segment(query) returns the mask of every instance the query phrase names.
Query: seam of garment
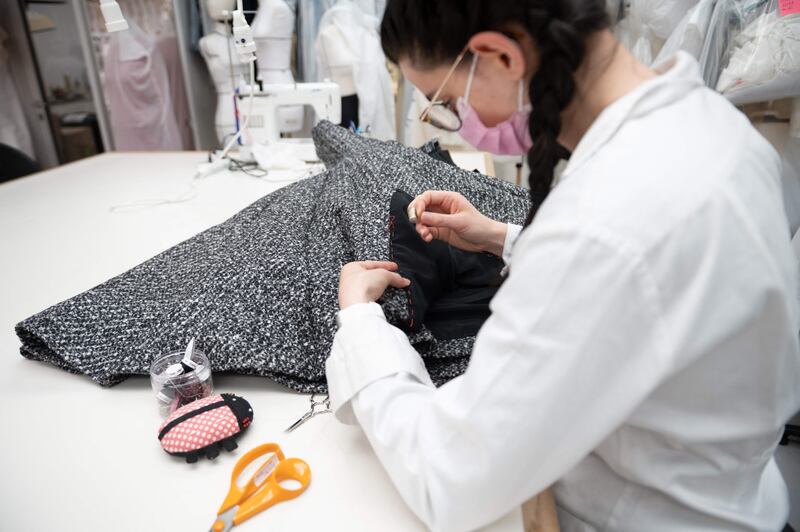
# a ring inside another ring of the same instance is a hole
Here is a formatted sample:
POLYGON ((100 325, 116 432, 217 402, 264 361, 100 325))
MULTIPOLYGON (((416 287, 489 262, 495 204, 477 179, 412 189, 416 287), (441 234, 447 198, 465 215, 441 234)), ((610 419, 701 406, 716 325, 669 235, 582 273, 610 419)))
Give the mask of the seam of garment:
MULTIPOLYGON (((666 309, 665 299, 657 281, 649 266, 650 256, 646 249, 630 239, 626 238, 613 229, 607 228, 584 216, 583 221, 586 226, 592 226, 591 230, 586 232, 587 236, 591 235, 591 231, 595 231, 598 236, 603 235, 611 240, 617 241, 623 247, 630 247, 633 257, 637 255, 642 259, 645 277, 649 278, 653 294, 657 300, 659 309, 666 309)), ((708 194, 705 200, 698 203, 672 224, 669 229, 664 230, 652 242, 647 248, 651 250, 660 248, 665 240, 672 236, 674 227, 685 223, 704 209, 708 207, 710 198, 714 198, 714 194, 708 194)), ((718 175, 729 175, 739 159, 734 156, 729 157, 719 157, 727 163, 718 175)), ((730 199, 730 193, 727 186, 727 182, 717 182, 712 185, 712 189, 730 199)), ((729 144, 731 153, 736 154, 746 137, 743 132, 738 140, 729 144)), ((672 345, 666 332, 666 327, 663 328, 662 340, 666 345, 672 345)), ((684 366, 679 367, 674 366, 671 375, 681 370, 684 366)), ((596 151, 592 156, 583 162, 587 163, 598 155, 596 151)), ((741 212, 744 208, 737 210, 737 214, 740 218, 744 218, 741 212)), ((526 231, 523 231, 517 241, 524 237, 526 231)), ((671 352, 675 353, 675 347, 671 346, 671 352)))
POLYGON ((731 193, 727 186, 721 186, 720 191, 730 203, 732 208, 748 233, 749 237, 758 248, 760 253, 763 257, 775 276, 780 279, 782 276, 780 270, 777 265, 762 237, 754 226, 753 222, 746 214, 746 209, 741 203, 737 197, 731 193))
POLYGON ((559 184, 568 178, 578 171, 594 158, 601 149, 614 140, 619 133, 630 121, 639 119, 647 116, 651 114, 671 107, 687 98, 693 91, 706 87, 701 83, 696 84, 691 80, 682 79, 674 81, 679 81, 691 86, 694 85, 691 89, 686 91, 680 99, 672 101, 667 104, 636 114, 636 106, 641 100, 642 96, 632 107, 628 109, 615 126, 606 135, 604 139, 598 139, 598 143, 594 146, 578 161, 574 167, 567 166, 564 170, 559 178, 559 184))
MULTIPOLYGON (((704 200, 696 204, 680 217, 676 219, 674 224, 660 233, 652 242, 648 247, 652 249, 660 247, 664 241, 672 235, 671 229, 675 226, 685 222, 700 211, 708 206, 710 199, 714 197, 714 194, 709 193, 704 200)), ((724 161, 724 167, 716 173, 723 176, 732 174, 731 170, 740 160, 736 155, 740 153, 742 145, 747 145, 745 136, 743 133, 736 141, 728 143, 729 151, 725 156, 719 155, 716 159, 724 161)), ((712 184, 711 188, 715 190, 726 186, 726 183, 717 183, 712 184)), ((642 250, 642 256, 647 256, 643 247, 632 242, 635 248, 642 250)), ((607 230, 608 235, 616 233, 612 228, 607 230)), ((586 223, 596 223, 598 222, 585 218, 586 223)), ((595 152, 590 159, 594 159, 599 155, 595 152)), ((581 202, 587 198, 581 197, 581 202)), ((589 159, 585 161, 588 163, 589 159)))
MULTIPOLYGON (((588 530, 582 531, 580 532, 589 532, 589 528, 593 532, 597 532, 598 530, 595 526, 584 519, 562 504, 561 505, 556 498, 555 503, 556 511, 566 513, 572 519, 578 522, 588 530)), ((562 521, 558 524, 563 524, 563 520, 559 520, 562 521)))
POLYGON ((629 239, 623 237, 615 232, 600 226, 594 228, 586 235, 591 238, 591 233, 595 231, 594 239, 601 243, 606 240, 606 245, 631 259, 631 272, 639 278, 644 298, 652 302, 653 314, 657 319, 657 326, 654 330, 659 334, 660 340, 658 345, 670 347, 662 349, 663 358, 662 362, 669 366, 671 371, 674 361, 670 355, 675 352, 675 347, 672 343, 667 332, 667 327, 662 314, 665 308, 663 296, 656 279, 651 269, 646 255, 641 247, 629 239))
POLYGON ((619 516, 623 514, 627 507, 631 505, 632 501, 637 495, 634 489, 634 484, 629 480, 617 475, 620 479, 624 481, 624 486, 621 493, 611 508, 601 528, 603 530, 616 530, 621 525, 619 516))
MULTIPOLYGON (((414 326, 415 322, 413 297, 411 287, 409 286, 403 289, 406 294, 406 304, 408 315, 407 325, 410 333, 414 326)), ((389 240, 390 261, 395 262, 395 249, 394 240, 396 225, 396 216, 390 213, 388 226, 389 240)))

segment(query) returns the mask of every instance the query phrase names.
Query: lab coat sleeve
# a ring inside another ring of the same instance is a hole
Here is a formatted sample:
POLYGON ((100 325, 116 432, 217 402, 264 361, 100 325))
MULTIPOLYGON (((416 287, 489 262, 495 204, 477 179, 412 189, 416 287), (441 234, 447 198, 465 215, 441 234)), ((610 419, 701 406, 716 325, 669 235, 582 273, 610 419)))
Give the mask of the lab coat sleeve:
POLYGON ((641 253, 611 237, 556 230, 523 235, 517 244, 511 274, 492 302, 492 314, 479 332, 467 372, 436 390, 411 363, 413 348, 375 314, 359 325, 350 321, 339 332, 327 378, 333 394, 340 388, 355 390, 343 375, 369 373, 378 379, 356 391, 348 402, 372 446, 406 503, 427 526, 434 530, 465 530, 487 525, 554 483, 601 443, 668 374, 669 362, 657 288, 641 253))
POLYGON ((338 313, 339 329, 335 336, 331 354, 326 362, 326 373, 329 386, 329 397, 339 420, 346 423, 355 423, 350 402, 351 398, 367 385, 388 375, 403 373, 414 377, 418 383, 433 388, 433 384, 419 355, 410 344, 405 333, 387 322, 380 306, 375 303, 363 303, 351 306, 338 313))
POLYGON ((502 253, 502 258, 506 265, 510 264, 514 244, 518 238, 522 230, 521 226, 514 224, 507 224, 507 230, 502 253))

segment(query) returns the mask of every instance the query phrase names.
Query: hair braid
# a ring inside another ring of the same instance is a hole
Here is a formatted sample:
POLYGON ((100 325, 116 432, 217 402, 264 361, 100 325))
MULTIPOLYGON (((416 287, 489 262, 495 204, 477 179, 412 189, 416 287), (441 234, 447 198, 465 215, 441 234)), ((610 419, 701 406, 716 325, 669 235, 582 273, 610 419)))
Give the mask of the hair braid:
POLYGON ((529 85, 529 97, 533 108, 528 125, 533 145, 528 154, 528 162, 530 170, 529 182, 532 207, 524 225, 529 225, 550 191, 553 183, 555 167, 560 160, 568 156, 568 151, 557 142, 561 131, 561 114, 573 99, 576 87, 574 73, 582 62, 585 52, 585 43, 576 30, 568 21, 560 18, 569 7, 568 3, 550 2, 556 8, 551 10, 539 9, 528 10, 531 29, 542 28, 533 36, 538 46, 540 57, 540 65, 529 85))

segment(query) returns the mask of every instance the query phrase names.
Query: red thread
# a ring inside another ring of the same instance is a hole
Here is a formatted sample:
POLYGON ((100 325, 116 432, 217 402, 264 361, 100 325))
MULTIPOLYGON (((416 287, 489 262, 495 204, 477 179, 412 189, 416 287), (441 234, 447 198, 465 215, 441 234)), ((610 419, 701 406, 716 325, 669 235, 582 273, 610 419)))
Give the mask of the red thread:
MULTIPOLYGON (((408 326, 409 330, 413 329, 415 321, 414 318, 414 313, 413 297, 410 285, 404 289, 407 293, 407 303, 409 319, 408 320, 408 326)), ((393 242, 394 233, 396 226, 396 217, 390 213, 389 220, 389 231, 390 235, 389 239, 390 257, 391 262, 395 262, 395 254, 393 242)))

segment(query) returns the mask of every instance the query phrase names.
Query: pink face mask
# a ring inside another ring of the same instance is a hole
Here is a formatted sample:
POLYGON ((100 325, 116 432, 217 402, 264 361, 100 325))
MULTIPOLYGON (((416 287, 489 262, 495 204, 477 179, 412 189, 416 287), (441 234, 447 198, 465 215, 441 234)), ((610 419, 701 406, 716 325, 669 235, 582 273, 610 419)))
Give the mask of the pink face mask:
POLYGON ((478 115, 469 104, 468 100, 479 55, 475 54, 471 65, 464 97, 457 98, 456 106, 463 125, 458 133, 475 148, 499 155, 525 155, 533 145, 528 128, 530 106, 523 105, 523 84, 520 80, 518 99, 518 110, 508 119, 492 127, 485 126, 481 121, 478 115))

